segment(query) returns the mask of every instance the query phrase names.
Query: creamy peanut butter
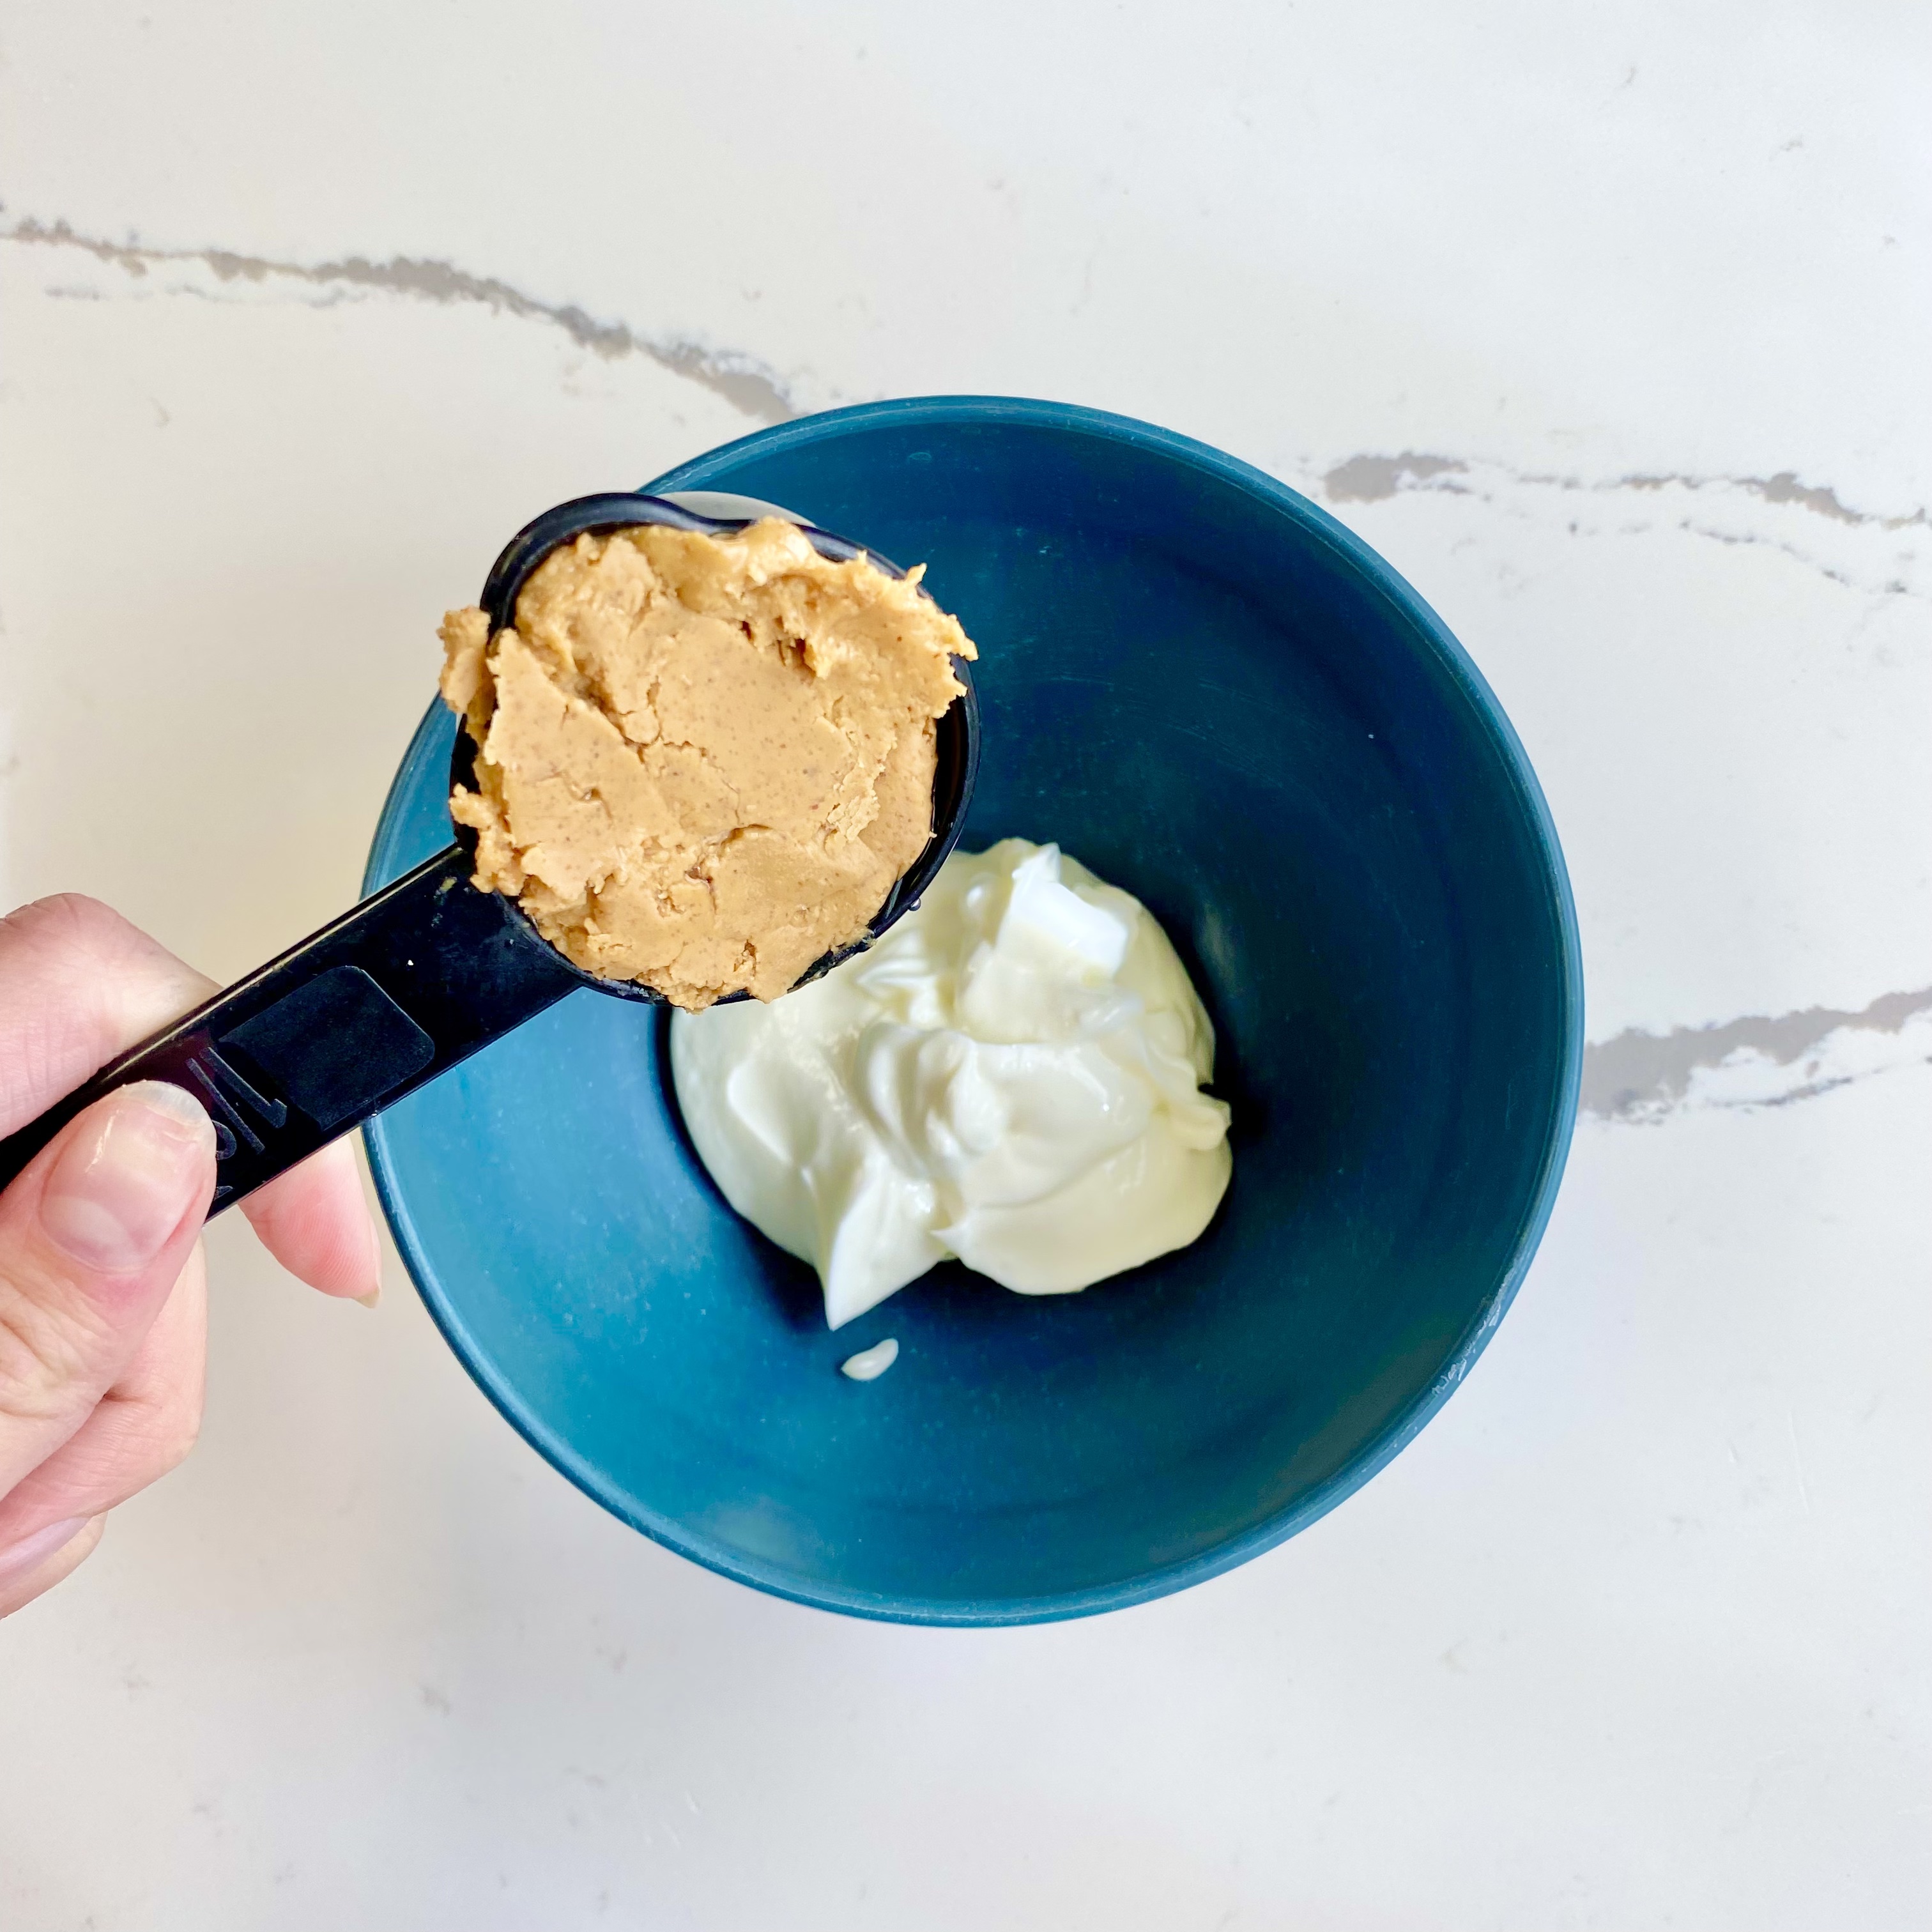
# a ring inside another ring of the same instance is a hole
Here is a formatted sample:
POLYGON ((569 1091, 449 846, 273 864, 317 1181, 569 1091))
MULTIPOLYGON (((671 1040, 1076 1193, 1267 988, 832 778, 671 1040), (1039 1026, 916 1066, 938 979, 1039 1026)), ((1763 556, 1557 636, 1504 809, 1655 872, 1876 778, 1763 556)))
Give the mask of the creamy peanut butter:
POLYGON ((898 580, 867 561, 829 561, 791 524, 770 518, 724 538, 653 526, 580 538, 547 556, 522 588, 512 627, 490 637, 485 613, 474 607, 446 615, 442 693, 477 742, 476 790, 454 789, 452 815, 478 832, 476 886, 516 898, 545 938, 579 967, 604 977, 640 981, 694 1011, 740 989, 770 1000, 825 952, 857 939, 931 836, 937 721, 962 689, 948 659, 976 655, 958 624, 917 590, 919 569, 898 580))

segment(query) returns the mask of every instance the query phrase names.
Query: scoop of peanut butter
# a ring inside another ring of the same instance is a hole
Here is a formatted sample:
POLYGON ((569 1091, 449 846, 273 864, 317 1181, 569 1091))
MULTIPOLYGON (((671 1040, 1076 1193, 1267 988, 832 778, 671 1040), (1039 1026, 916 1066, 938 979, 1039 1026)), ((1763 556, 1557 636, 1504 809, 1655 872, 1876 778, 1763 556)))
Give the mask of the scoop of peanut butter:
POLYGON ((916 589, 920 571, 896 580, 868 562, 826 560, 792 524, 768 519, 724 538, 652 526, 580 538, 547 556, 520 591, 514 626, 490 636, 484 612, 472 607, 445 617, 442 694, 477 742, 476 790, 455 789, 452 814, 478 832, 476 886, 516 898, 545 938, 577 965, 602 977, 640 981, 691 1010, 741 989, 766 1000, 784 993, 821 954, 859 938, 932 833, 935 722, 962 689, 949 659, 976 655, 958 623, 916 589))

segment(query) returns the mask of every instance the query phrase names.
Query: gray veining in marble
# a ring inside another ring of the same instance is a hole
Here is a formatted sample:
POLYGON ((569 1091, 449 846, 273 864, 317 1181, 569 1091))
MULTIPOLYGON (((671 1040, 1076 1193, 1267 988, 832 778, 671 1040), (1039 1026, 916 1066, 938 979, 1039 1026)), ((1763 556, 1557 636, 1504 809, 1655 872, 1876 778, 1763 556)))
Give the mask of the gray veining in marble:
MULTIPOLYGON (((1905 514, 1885 515, 1850 508, 1831 487, 1805 485, 1792 470, 1766 476, 1699 476, 1683 472, 1632 473, 1603 484, 1551 473, 1513 472, 1514 480, 1567 490, 1631 490, 1654 492, 1675 486, 1694 492, 1715 487, 1739 490, 1772 504, 1792 505, 1851 526, 1895 530, 1932 523, 1932 514, 1922 507, 1905 514)), ((1441 454, 1407 452, 1395 456, 1359 454, 1329 469, 1321 480, 1330 501, 1370 502, 1386 500, 1410 484, 1432 484, 1435 488, 1454 489, 1462 486, 1438 479, 1467 476, 1472 466, 1462 459, 1441 454)))
MULTIPOLYGON (((1717 1068, 1740 1053, 1755 1055, 1777 1066, 1792 1066, 1822 1046, 1831 1036, 1846 1029, 1895 1036, 1917 1016, 1932 1011, 1932 987, 1885 994, 1856 1013, 1818 1006, 1776 1016, 1747 1016, 1726 1022, 1676 1028, 1663 1036, 1631 1029, 1586 1049, 1580 1100, 1582 1111, 1606 1120, 1648 1124, 1660 1120, 1686 1096, 1698 1070, 1717 1068)), ((1846 1084, 1844 1076, 1807 1082, 1756 1104, 1782 1106, 1846 1084)))
POLYGON ((76 250, 140 278, 160 264, 185 264, 205 268, 221 281, 287 279, 313 286, 374 290, 442 304, 470 303, 558 328, 579 345, 607 359, 638 354, 712 391, 756 422, 785 421, 797 413, 784 381, 766 364, 740 352, 713 349, 683 338, 650 338, 620 322, 600 322, 576 304, 547 303, 496 278, 478 275, 442 260, 400 256, 380 262, 356 256, 310 264, 281 261, 216 248, 162 248, 78 234, 63 220, 45 224, 28 217, 0 231, 0 238, 25 244, 76 250))

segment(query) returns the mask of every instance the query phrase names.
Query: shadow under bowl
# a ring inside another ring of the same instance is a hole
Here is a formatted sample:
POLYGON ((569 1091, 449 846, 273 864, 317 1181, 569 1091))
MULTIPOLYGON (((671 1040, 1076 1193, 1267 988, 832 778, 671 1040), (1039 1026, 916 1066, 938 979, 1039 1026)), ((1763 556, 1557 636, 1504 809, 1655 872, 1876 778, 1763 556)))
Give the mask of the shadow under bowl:
MULTIPOLYGON (((1155 1597, 1222 1571, 1306 1526, 1386 1464, 1460 1382, 1520 1282, 1552 1208, 1575 1117, 1583 995, 1574 916, 1557 838, 1528 764, 1493 696, 1440 620, 1375 553, 1298 494, 1228 456, 1148 425, 1059 404, 943 398, 862 406, 766 430, 680 466, 648 488, 729 490, 782 503, 910 562, 978 644, 983 757, 963 849, 1012 834, 1052 841, 1147 903, 1180 950, 1218 1029, 1216 1090, 1234 1107, 1234 1179, 1220 1214, 1192 1247, 1078 1296, 1030 1300, 946 1265, 835 1335, 825 1329, 815 1279, 726 1208, 688 1147, 669 1091, 663 1012, 581 992, 386 1112, 365 1130, 379 1190, 405 1262, 452 1346, 502 1412, 572 1481, 646 1534, 728 1576, 826 1609, 913 1622, 994 1624, 1084 1614, 1155 1597), (841 1377, 839 1361, 890 1334, 898 1363, 868 1385, 841 1377)), ((396 778, 370 857, 371 890, 448 841, 445 791, 454 721, 433 706, 396 778)))

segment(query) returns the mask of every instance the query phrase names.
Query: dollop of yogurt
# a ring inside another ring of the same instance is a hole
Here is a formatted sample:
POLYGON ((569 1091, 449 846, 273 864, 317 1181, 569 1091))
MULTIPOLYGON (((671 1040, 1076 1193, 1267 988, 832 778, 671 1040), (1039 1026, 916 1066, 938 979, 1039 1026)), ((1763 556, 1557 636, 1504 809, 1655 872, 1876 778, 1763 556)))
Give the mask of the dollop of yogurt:
POLYGON ((673 1016, 670 1051, 677 1096, 695 1148, 729 1203, 775 1242, 817 1268, 835 1330, 949 1257, 1019 1293, 1072 1292, 1195 1240, 1207 1227, 1231 1179, 1228 1106, 1199 1090, 1214 1072, 1214 1029, 1171 943, 1144 906, 1048 845, 1010 838, 979 855, 952 854, 913 910, 868 951, 772 1003, 724 1006, 673 1016))

